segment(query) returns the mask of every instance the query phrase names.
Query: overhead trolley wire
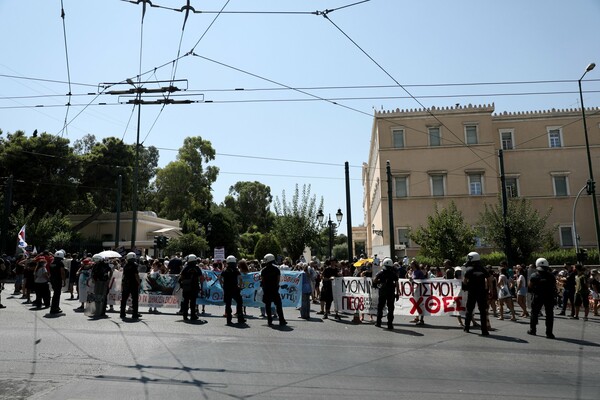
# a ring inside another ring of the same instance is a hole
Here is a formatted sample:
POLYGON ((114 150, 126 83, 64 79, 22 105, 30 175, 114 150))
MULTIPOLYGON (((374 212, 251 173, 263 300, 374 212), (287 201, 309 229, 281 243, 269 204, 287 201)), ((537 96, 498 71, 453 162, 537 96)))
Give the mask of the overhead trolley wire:
POLYGON ((63 0, 61 0, 61 15, 63 31, 64 46, 65 52, 66 64, 68 83, 68 95, 67 93, 68 100, 66 106, 67 106, 64 119, 63 128, 59 133, 65 132, 68 136, 67 124, 71 101, 72 90, 71 85, 71 80, 70 69, 67 39, 65 15, 63 0))

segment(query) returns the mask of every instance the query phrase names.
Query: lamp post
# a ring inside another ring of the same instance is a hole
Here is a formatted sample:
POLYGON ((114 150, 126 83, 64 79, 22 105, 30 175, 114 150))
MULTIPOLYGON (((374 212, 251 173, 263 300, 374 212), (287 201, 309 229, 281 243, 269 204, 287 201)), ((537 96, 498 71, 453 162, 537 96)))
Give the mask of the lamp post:
MULTIPOLYGON (((328 228, 329 244, 328 252, 330 260, 332 258, 333 238, 334 234, 333 233, 334 228, 338 226, 342 222, 343 214, 340 209, 338 209, 336 215, 337 224, 331 220, 331 216, 329 213, 327 224, 328 228)), ((319 225, 323 227, 324 213, 320 208, 317 214, 317 218, 319 225)))
POLYGON ((582 80, 588 72, 594 69, 596 63, 590 63, 587 67, 580 79, 579 78, 578 82, 583 123, 586 147, 587 157, 589 172, 589 179, 587 184, 588 188, 588 194, 590 194, 592 198, 596 235, 596 248, 600 253, 600 228, 598 210, 595 193, 595 180, 594 182, 592 163, 587 128, 585 113, 585 109, 583 101, 582 86, 581 84, 582 80))

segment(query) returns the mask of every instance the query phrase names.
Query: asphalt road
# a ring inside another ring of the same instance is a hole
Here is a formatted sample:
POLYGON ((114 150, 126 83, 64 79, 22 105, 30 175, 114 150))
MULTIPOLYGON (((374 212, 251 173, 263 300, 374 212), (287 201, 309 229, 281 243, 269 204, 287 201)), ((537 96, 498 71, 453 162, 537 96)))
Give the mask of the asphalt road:
MULTIPOLYGON (((141 321, 121 320, 116 312, 105 319, 93 320, 73 311, 79 304, 63 294, 61 306, 65 314, 51 318, 46 310, 32 311, 11 295, 13 286, 7 284, 1 300, 8 307, 0 311, 0 399, 7 399, 214 399, 565 399, 600 399, 600 317, 591 317, 588 322, 557 317, 555 324, 556 340, 526 335, 529 320, 521 319, 517 322, 492 320, 494 330, 489 337, 481 337, 476 329, 469 334, 463 332, 454 317, 426 318, 426 326, 412 326, 409 317, 396 317, 394 330, 379 329, 369 323, 353 324, 350 318, 323 320, 313 313, 310 321, 298 319, 299 311, 285 308, 288 327, 269 327, 257 309, 248 309, 250 316, 246 325, 226 327, 222 307, 207 306, 206 323, 186 323, 170 309, 159 315, 143 313, 141 321)), ((545 332, 542 324, 537 332, 545 332)))

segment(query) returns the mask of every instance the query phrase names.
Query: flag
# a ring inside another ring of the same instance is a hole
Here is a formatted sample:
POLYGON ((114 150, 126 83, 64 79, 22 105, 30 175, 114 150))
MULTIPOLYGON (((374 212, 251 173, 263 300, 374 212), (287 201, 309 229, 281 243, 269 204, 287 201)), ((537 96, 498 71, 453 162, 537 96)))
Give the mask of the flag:
POLYGON ((28 246, 25 240, 25 230, 26 226, 24 225, 20 230, 18 234, 18 241, 17 246, 21 248, 24 248, 28 246))

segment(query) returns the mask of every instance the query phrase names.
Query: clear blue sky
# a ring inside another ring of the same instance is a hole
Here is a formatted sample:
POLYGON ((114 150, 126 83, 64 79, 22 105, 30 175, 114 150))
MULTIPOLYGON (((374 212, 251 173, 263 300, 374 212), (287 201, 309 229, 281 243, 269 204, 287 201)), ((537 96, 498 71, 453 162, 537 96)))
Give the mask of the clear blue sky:
MULTIPOLYGON (((98 106, 98 102, 118 103, 118 96, 81 96, 86 93, 96 93, 100 82, 116 82, 135 77, 141 71, 154 71, 143 76, 142 80, 170 80, 181 39, 181 56, 193 49, 198 56, 184 56, 177 64, 175 78, 188 80, 181 98, 213 102, 170 106, 143 105, 140 129, 144 144, 159 147, 161 167, 173 160, 185 137, 198 135, 211 141, 218 154, 214 163, 222 170, 214 188, 214 201, 221 202, 235 181, 256 180, 270 186, 274 196, 292 195, 296 184, 312 184, 312 193, 324 198, 326 214, 345 209, 344 161, 350 161, 353 225, 363 223, 361 172, 360 165, 367 160, 374 109, 416 108, 420 105, 395 83, 401 84, 426 107, 495 103, 496 112, 580 107, 576 81, 590 62, 600 63, 600 0, 507 0, 502 2, 426 0, 416 1, 374 0, 343 8, 355 1, 191 0, 191 5, 198 11, 218 11, 225 6, 223 13, 190 14, 182 37, 183 12, 147 7, 141 36, 142 5, 116 0, 64 0, 66 38, 73 105, 68 112, 68 129, 62 132, 67 109, 68 78, 60 0, 0 0, 0 25, 4 34, 0 46, 0 127, 5 133, 23 129, 29 135, 34 129, 68 137, 72 142, 90 132, 99 139, 113 135, 135 144, 137 123, 130 104, 98 106), (492 83, 571 80, 571 82, 500 85, 492 83), (297 14, 267 13, 231 13, 235 11, 302 12, 297 14), (327 17, 304 13, 334 9, 327 17), (353 89, 349 86, 389 86, 389 88, 353 89), (57 80, 60 84, 8 76, 57 80), (285 87, 306 88, 301 91, 248 89, 281 89, 285 87), (455 86, 422 86, 437 84, 462 84, 455 86), (337 106, 322 99, 337 99, 337 106), (230 90, 243 87, 245 92, 230 90)), ((600 67, 586 75, 586 107, 600 107, 600 71, 600 67)), ((153 5, 180 9, 186 0, 152 0, 153 5)))

